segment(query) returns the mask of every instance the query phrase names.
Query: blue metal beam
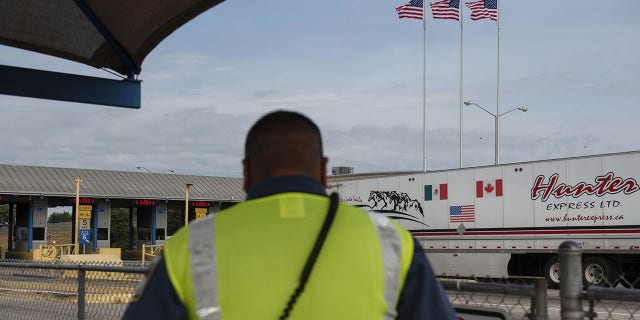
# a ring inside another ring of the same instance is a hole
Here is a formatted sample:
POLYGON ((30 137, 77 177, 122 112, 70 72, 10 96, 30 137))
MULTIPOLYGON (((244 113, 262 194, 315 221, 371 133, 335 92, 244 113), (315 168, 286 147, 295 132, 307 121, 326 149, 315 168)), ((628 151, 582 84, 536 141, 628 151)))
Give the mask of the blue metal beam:
POLYGON ((0 94, 83 103, 140 109, 141 105, 141 81, 128 79, 116 80, 55 72, 0 65, 0 94))

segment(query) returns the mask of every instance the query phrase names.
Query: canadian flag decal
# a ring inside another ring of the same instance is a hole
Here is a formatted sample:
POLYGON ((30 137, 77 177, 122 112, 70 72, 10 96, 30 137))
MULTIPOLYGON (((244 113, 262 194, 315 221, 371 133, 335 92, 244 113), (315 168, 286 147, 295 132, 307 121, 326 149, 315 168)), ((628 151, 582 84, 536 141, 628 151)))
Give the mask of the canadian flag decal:
POLYGON ((489 197, 499 197, 503 195, 502 179, 495 179, 497 180, 492 180, 476 181, 476 198, 489 197))

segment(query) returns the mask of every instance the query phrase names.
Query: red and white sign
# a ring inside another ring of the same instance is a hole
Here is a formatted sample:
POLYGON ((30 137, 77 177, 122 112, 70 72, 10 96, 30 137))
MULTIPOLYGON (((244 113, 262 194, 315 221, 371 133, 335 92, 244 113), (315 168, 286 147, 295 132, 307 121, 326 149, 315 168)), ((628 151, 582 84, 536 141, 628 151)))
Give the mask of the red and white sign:
POLYGON ((495 179, 497 180, 492 180, 476 181, 476 198, 491 197, 499 197, 503 196, 502 179, 495 179))

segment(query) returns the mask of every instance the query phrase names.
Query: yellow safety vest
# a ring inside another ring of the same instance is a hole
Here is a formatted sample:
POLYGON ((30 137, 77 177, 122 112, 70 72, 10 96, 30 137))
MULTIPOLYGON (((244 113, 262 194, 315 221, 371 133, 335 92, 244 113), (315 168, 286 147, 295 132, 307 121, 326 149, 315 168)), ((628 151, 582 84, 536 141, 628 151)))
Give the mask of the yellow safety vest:
MULTIPOLYGON (((303 193, 284 193, 248 201, 194 223, 178 231, 164 246, 165 261, 170 280, 189 313, 189 319, 277 319, 297 286, 302 270, 316 239, 328 210, 329 198, 303 193)), ((377 215, 369 215, 360 209, 340 203, 336 216, 305 289, 291 313, 291 319, 368 319, 394 319, 396 315, 396 303, 413 257, 413 241, 410 234, 390 219, 377 215)))

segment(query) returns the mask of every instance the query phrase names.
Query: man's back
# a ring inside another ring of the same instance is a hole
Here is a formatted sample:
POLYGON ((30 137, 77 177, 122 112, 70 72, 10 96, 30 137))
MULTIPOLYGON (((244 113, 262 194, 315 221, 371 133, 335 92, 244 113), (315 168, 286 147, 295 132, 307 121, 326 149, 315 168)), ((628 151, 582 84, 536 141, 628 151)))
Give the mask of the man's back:
POLYGON ((243 184, 248 201, 196 223, 178 232, 165 245, 163 257, 155 263, 126 312, 124 319, 152 318, 157 319, 221 319, 273 319, 290 314, 292 319, 394 319, 400 320, 439 319, 455 320, 455 313, 434 274, 421 247, 409 233, 385 217, 371 216, 353 207, 341 204, 319 255, 310 254, 323 237, 319 235, 330 202, 326 195, 328 158, 323 155, 320 130, 309 118, 295 112, 277 111, 264 116, 254 124, 247 135, 243 161, 243 184), (303 281, 309 273, 308 282, 303 281))
MULTIPOLYGON (((300 193, 284 193, 241 203, 217 215, 214 220, 219 300, 223 317, 227 319, 277 318, 297 285, 302 270, 326 215, 329 202, 327 197, 300 193)), ((292 313, 292 318, 317 319, 381 319, 388 309, 384 299, 385 277, 383 255, 376 227, 369 216, 361 210, 342 204, 339 209, 317 261, 303 295, 299 299, 292 313)), ((413 251, 411 236, 405 231, 398 234, 404 238, 399 266, 396 283, 401 284, 410 264, 413 251)), ((179 258, 172 260, 167 260, 170 278, 190 277, 187 259, 179 258)), ((187 251, 184 231, 165 247, 167 257, 187 251)), ((185 295, 184 300, 189 300, 189 290, 182 291, 178 289, 178 296, 185 295)))

